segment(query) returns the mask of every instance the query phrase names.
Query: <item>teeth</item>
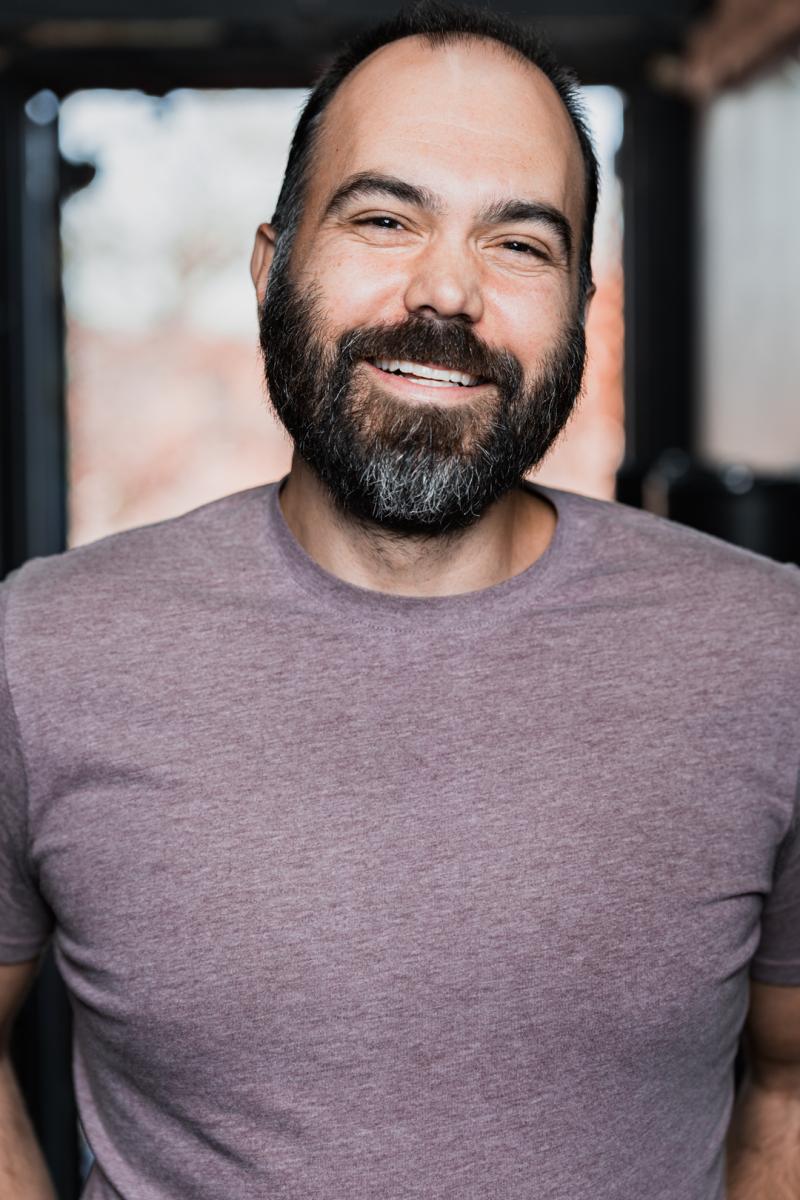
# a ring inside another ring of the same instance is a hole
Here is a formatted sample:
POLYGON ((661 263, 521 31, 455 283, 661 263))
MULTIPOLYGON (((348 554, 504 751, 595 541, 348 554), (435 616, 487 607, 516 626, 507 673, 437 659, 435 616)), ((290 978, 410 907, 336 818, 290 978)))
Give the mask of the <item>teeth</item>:
POLYGON ((463 386, 474 386, 478 381, 476 377, 460 372, 434 368, 426 365, 400 360, 377 359, 372 360, 375 365, 385 371, 409 374, 444 383, 454 382, 463 386))

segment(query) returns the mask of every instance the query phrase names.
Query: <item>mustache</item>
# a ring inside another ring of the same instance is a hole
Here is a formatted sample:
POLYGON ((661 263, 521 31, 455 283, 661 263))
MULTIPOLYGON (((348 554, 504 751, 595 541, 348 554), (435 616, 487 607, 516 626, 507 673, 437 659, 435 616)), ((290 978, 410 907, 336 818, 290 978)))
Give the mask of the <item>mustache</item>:
POLYGON ((379 358, 436 364, 450 370, 466 373, 508 389, 519 386, 523 375, 522 367, 514 355, 504 350, 492 350, 465 325, 412 315, 403 322, 392 326, 380 325, 347 331, 338 339, 337 356, 345 367, 351 367, 361 360, 379 358))

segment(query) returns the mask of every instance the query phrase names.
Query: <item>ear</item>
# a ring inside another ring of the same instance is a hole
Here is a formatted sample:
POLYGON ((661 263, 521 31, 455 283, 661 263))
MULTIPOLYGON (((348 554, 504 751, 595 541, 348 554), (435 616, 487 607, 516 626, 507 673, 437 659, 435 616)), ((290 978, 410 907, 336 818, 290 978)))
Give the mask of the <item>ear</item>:
POLYGON ((267 280, 274 255, 277 236, 273 226, 268 223, 262 223, 257 228, 250 266, 251 277, 256 291, 257 300, 259 307, 263 304, 267 286, 267 280))
POLYGON ((585 293, 582 304, 582 323, 585 325, 590 305, 592 299, 596 293, 596 286, 593 282, 585 293))

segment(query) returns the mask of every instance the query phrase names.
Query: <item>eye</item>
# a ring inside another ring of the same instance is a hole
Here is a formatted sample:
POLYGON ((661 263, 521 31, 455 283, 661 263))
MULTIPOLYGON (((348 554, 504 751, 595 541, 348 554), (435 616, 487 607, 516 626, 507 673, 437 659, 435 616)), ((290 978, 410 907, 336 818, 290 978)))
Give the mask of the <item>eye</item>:
POLYGON ((548 255, 540 249, 527 243, 515 240, 511 240, 503 243, 503 247, 511 248, 516 251, 532 255, 546 261, 548 259, 548 255))
POLYGON ((370 225, 375 227, 392 231, 396 229, 402 230, 404 227, 397 219, 386 216, 376 216, 354 220, 354 224, 359 225, 370 225))

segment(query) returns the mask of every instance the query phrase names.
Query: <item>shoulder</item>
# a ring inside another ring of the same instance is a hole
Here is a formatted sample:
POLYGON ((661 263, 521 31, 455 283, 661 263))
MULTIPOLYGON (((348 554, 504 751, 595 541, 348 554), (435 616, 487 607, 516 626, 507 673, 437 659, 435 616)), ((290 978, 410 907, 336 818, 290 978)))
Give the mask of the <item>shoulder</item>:
POLYGON ((94 542, 53 555, 31 559, 9 574, 0 585, 0 610, 5 616, 5 635, 8 642, 28 632, 68 631, 76 629, 76 622, 104 621, 112 614, 130 614, 134 621, 137 611, 149 611, 198 588, 211 587, 229 577, 232 567, 243 564, 257 552, 269 485, 262 485, 218 499, 174 518, 109 535, 94 542))
POLYGON ((564 508, 564 514, 577 528, 577 540, 599 575, 627 575, 629 584, 652 588, 668 604, 698 608, 705 604, 714 611, 747 609, 773 610, 788 620, 800 618, 800 566, 782 563, 693 528, 631 506, 554 489, 547 489, 564 508))

